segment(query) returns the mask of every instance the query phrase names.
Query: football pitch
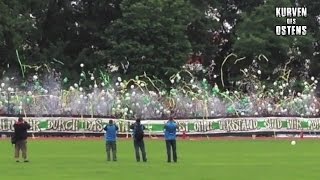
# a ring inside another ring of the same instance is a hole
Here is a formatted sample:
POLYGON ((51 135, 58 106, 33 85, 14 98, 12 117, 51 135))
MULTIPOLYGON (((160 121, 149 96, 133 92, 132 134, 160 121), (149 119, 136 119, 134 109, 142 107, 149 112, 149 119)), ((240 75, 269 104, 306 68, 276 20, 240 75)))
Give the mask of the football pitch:
POLYGON ((13 148, 9 141, 0 140, 0 180, 19 180, 23 178, 33 180, 86 180, 115 179, 124 180, 129 179, 152 180, 249 180, 290 180, 306 180, 319 179, 320 165, 320 140, 297 140, 297 144, 293 147, 290 143, 290 140, 226 140, 178 141, 178 163, 166 163, 165 143, 161 140, 145 140, 147 150, 148 162, 135 163, 133 144, 131 140, 118 140, 118 162, 107 162, 106 158, 104 140, 85 140, 29 140, 28 144, 29 146, 30 163, 16 163, 13 158, 13 148))

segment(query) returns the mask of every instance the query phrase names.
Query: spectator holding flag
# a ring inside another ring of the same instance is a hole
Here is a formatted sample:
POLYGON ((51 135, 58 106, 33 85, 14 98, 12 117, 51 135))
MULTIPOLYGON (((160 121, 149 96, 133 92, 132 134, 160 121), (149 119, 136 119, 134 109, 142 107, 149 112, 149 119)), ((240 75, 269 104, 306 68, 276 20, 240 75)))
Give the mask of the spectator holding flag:
POLYGON ((147 162, 146 152, 145 150, 145 146, 143 138, 144 138, 144 130, 146 129, 145 126, 141 124, 141 120, 138 118, 137 120, 136 118, 136 123, 132 124, 129 128, 133 130, 133 136, 134 144, 136 159, 137 162, 140 162, 140 153, 139 149, 141 150, 142 158, 143 162, 147 162))
POLYGON ((104 130, 106 131, 105 137, 106 141, 107 160, 108 161, 112 160, 111 159, 110 155, 112 150, 112 157, 113 161, 117 161, 117 148, 116 141, 118 128, 119 127, 114 124, 113 120, 109 120, 109 124, 105 126, 104 130))
POLYGON ((171 151, 172 149, 173 161, 176 162, 177 162, 176 142, 176 132, 178 128, 178 127, 175 121, 174 122, 172 115, 169 119, 169 121, 165 124, 164 129, 164 133, 166 143, 167 155, 167 162, 170 163, 171 161, 171 151))

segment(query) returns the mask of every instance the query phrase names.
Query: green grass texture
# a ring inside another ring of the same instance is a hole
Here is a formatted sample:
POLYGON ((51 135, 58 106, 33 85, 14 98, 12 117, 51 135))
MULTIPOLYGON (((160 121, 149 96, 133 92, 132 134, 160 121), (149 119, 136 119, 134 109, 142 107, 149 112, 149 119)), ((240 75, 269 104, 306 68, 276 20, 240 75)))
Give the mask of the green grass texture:
POLYGON ((165 142, 161 140, 145 140, 148 159, 147 163, 135 161, 133 142, 128 140, 120 140, 117 142, 118 154, 118 162, 106 162, 105 144, 104 141, 90 140, 28 140, 28 146, 30 163, 16 163, 13 157, 14 150, 9 141, 0 141, 0 180, 19 180, 23 179, 32 180, 97 180, 107 179, 126 180, 132 179, 138 180, 279 180, 314 180, 319 179, 320 165, 320 144, 319 140, 309 140, 297 141, 296 145, 291 145, 289 140, 234 140, 230 141, 226 140, 184 141, 177 141, 178 163, 167 163, 166 160, 165 142))

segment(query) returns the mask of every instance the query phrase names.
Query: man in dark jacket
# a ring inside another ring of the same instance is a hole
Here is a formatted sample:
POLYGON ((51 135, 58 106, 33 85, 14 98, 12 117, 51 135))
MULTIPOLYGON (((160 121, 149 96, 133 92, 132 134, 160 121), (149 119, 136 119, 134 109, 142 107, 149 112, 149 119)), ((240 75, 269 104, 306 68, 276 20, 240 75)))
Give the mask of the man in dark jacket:
POLYGON ((141 120, 138 118, 135 123, 130 126, 130 130, 131 128, 133 131, 133 136, 134 144, 136 159, 137 162, 140 162, 140 154, 139 149, 141 150, 142 158, 143 161, 146 162, 147 162, 147 160, 144 141, 143 139, 144 137, 144 130, 146 129, 144 125, 141 124, 141 120))
POLYGON ((24 160, 24 162, 29 162, 27 158, 27 136, 28 138, 27 129, 28 131, 31 127, 28 123, 24 121, 22 117, 19 117, 18 121, 14 124, 14 136, 15 150, 15 154, 16 162, 20 162, 19 161, 20 150, 22 153, 22 157, 24 160))

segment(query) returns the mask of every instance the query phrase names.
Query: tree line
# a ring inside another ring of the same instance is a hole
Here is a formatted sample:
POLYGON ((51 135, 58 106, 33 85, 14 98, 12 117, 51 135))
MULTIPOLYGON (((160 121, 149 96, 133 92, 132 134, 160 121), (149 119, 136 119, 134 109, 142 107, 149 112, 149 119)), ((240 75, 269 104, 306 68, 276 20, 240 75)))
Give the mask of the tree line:
POLYGON ((5 71, 20 72, 21 64, 25 65, 26 72, 34 72, 39 67, 49 67, 54 68, 70 79, 77 80, 82 69, 79 64, 83 63, 86 70, 92 70, 107 69, 110 63, 120 67, 118 73, 129 78, 146 73, 154 78, 161 79, 166 83, 170 84, 169 77, 178 72, 188 59, 195 57, 201 59, 204 70, 198 75, 202 78, 206 77, 211 83, 216 82, 231 87, 243 70, 255 62, 259 62, 259 69, 263 70, 262 78, 267 81, 275 80, 274 71, 280 67, 287 67, 291 69, 291 75, 298 79, 307 73, 308 76, 318 76, 320 72, 320 27, 320 2, 312 0, 180 0, 25 0, 0 0, 0 70, 5 71), (286 24, 285 18, 275 18, 275 7, 289 7, 298 5, 309 8, 307 18, 298 19, 298 24, 308 26, 308 36, 276 36, 274 31, 275 25, 286 24), (224 79, 215 78, 217 74, 221 76, 221 69, 224 79), (227 62, 226 59, 231 53, 235 54, 227 62))

